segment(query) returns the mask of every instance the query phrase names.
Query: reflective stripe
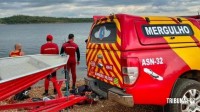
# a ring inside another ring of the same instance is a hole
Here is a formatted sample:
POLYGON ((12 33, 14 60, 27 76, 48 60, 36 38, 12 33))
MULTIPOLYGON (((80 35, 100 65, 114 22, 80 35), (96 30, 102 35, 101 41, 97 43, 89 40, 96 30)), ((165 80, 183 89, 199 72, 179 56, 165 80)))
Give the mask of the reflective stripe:
POLYGON ((64 47, 68 49, 68 48, 77 49, 75 47, 64 47))
POLYGON ((56 48, 45 48, 47 49, 43 49, 46 50, 56 50, 56 48))

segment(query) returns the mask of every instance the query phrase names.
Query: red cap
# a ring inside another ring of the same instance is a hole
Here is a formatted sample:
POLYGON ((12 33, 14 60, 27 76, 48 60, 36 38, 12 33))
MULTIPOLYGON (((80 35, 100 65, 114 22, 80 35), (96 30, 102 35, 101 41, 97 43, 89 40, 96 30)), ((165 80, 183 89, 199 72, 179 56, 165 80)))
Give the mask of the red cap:
POLYGON ((52 41, 53 40, 53 36, 49 34, 48 36, 47 34, 46 40, 48 41, 52 41))

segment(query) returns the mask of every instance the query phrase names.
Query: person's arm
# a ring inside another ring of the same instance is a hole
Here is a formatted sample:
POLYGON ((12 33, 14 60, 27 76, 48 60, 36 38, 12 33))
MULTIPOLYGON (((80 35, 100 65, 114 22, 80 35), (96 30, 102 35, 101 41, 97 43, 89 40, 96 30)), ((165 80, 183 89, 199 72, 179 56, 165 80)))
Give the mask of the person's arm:
POLYGON ((80 62, 80 51, 78 46, 76 50, 77 58, 77 64, 81 63, 80 62))
POLYGON ((62 45, 60 52, 60 55, 64 53, 64 49, 62 45))
POLYGON ((24 56, 25 54, 22 50, 20 53, 20 56, 24 56))

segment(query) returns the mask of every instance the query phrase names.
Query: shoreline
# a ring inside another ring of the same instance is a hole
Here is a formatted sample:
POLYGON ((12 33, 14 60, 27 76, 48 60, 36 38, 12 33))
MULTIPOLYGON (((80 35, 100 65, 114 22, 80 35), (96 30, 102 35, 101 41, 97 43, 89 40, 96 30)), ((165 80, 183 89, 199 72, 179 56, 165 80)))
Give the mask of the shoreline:
POLYGON ((42 24, 40 25, 45 24, 79 24, 77 23, 81 24, 84 23, 82 24, 87 23, 91 23, 92 25, 92 22, 69 22, 67 23, 20 23, 8 24, 4 24, 0 23, 0 25, 35 25, 33 24, 37 25, 37 24, 39 25, 42 24))

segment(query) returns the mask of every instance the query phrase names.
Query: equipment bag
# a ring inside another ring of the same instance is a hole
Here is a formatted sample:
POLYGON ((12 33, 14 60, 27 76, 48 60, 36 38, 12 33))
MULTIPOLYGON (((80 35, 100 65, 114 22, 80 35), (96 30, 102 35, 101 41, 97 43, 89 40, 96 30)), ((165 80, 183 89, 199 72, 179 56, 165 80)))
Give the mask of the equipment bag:
POLYGON ((23 91, 19 93, 14 96, 14 100, 21 101, 25 99, 31 98, 29 96, 29 92, 31 88, 27 88, 29 89, 23 90, 23 91))

